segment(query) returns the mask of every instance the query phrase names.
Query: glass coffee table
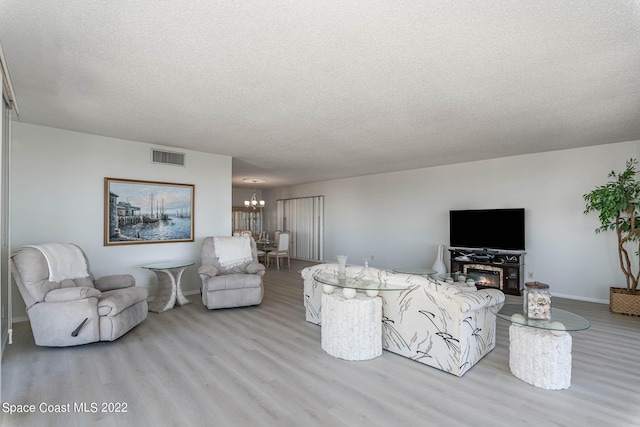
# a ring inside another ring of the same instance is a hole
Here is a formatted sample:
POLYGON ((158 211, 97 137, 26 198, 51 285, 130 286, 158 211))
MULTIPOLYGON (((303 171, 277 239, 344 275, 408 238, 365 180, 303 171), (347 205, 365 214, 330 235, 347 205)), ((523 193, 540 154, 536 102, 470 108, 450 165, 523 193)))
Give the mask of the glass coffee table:
POLYGON ((374 359, 382 354, 382 299, 377 296, 380 292, 405 290, 408 286, 389 285, 378 278, 354 277, 340 277, 334 273, 321 272, 313 276, 314 280, 323 284, 322 307, 321 348, 332 356, 347 360, 356 361, 374 359), (343 292, 333 292, 340 288, 343 292))
POLYGON ((588 329, 591 325, 589 321, 578 315, 565 310, 551 307, 551 320, 528 319, 524 314, 522 304, 499 304, 490 309, 499 318, 512 322, 509 331, 509 364, 511 372, 519 379, 537 387, 552 390, 566 389, 570 387, 571 375, 571 353, 572 339, 569 332, 588 329))
POLYGON ((323 284, 323 292, 330 294, 337 288, 341 288, 345 298, 349 299, 355 297, 358 290, 365 292, 367 296, 373 297, 377 296, 380 291, 394 291, 406 289, 407 286, 390 285, 375 277, 367 278, 363 276, 353 277, 340 277, 333 273, 320 272, 313 277, 316 281, 323 284))
POLYGON ((397 267, 392 269, 393 272, 398 273, 415 275, 428 276, 438 273, 435 270, 426 268, 418 267, 397 267))

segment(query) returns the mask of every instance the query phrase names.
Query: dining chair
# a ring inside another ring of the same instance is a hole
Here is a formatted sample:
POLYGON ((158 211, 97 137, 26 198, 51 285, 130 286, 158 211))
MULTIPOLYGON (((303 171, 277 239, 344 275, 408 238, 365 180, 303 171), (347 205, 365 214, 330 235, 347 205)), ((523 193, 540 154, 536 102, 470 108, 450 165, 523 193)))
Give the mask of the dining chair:
POLYGON ((277 268, 279 271, 280 261, 281 258, 286 258, 288 262, 288 266, 290 269, 290 231, 280 231, 276 240, 277 244, 274 250, 267 253, 267 268, 270 263, 270 259, 275 258, 277 268))
MULTIPOLYGON (((267 255, 271 250, 275 250, 275 246, 265 246, 269 244, 268 237, 268 235, 265 231, 261 234, 260 240, 255 242, 259 245, 259 249, 257 250, 258 260, 263 259, 265 267, 268 266, 267 261, 268 263, 267 255), (261 240, 263 239, 262 234, 264 234, 266 240, 261 240)), ((276 229, 276 236, 274 242, 277 242, 277 234, 281 231, 276 229)))

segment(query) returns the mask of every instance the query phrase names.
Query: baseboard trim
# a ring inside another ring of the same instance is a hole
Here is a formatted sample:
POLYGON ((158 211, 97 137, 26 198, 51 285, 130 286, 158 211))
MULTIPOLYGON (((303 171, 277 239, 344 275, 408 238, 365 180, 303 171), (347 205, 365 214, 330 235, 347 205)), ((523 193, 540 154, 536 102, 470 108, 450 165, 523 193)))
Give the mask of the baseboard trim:
POLYGON ((609 304, 609 300, 607 299, 599 299, 595 298, 583 297, 573 295, 561 294, 552 293, 552 297, 555 296, 560 298, 564 298, 574 300, 589 302, 605 304, 609 304))
POLYGON ((16 317, 12 319, 12 323, 16 323, 27 322, 29 321, 28 316, 19 316, 21 317, 16 317))

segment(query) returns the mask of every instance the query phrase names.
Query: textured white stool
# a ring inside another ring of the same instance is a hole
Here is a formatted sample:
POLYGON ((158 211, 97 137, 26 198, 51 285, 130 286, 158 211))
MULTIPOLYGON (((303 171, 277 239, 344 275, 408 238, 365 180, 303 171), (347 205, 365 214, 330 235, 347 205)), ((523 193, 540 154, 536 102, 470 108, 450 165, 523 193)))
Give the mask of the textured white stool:
POLYGON ((572 340, 570 334, 566 332, 556 332, 513 324, 509 327, 510 351, 509 365, 513 375, 523 381, 540 388, 551 390, 565 389, 570 387, 572 358, 571 353, 572 340))
POLYGON ((382 302, 380 297, 369 297, 359 293, 354 298, 346 299, 341 293, 335 292, 330 294, 324 293, 322 297, 322 314, 321 345, 323 350, 334 357, 353 361, 371 359, 382 355, 382 302))

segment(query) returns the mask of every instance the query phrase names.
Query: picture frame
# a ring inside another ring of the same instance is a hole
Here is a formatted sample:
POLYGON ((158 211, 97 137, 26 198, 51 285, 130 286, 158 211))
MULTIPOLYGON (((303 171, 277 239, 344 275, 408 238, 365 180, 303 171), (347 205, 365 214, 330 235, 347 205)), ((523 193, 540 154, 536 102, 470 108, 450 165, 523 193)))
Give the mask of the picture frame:
POLYGON ((127 179, 111 178, 105 177, 104 182, 104 246, 158 243, 194 242, 194 198, 195 186, 191 184, 185 184, 127 179))

